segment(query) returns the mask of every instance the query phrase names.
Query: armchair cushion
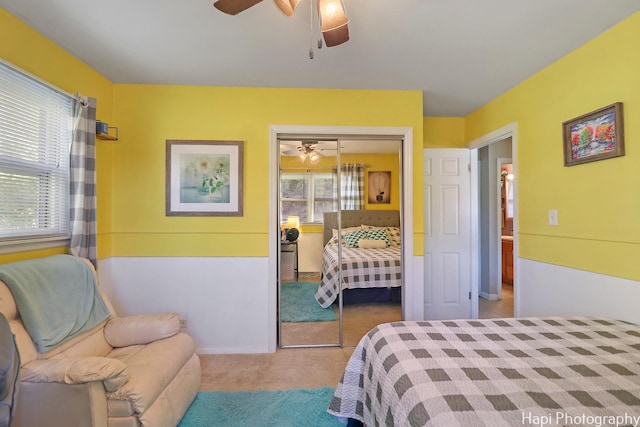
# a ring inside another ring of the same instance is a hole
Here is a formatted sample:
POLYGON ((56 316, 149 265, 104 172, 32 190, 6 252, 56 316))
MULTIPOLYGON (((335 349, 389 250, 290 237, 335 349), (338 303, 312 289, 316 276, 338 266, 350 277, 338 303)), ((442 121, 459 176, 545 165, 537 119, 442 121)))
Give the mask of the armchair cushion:
POLYGON ((53 382, 71 384, 78 384, 97 381, 102 381, 106 390, 111 391, 117 390, 129 380, 129 375, 127 365, 120 360, 104 357, 81 357, 79 358, 53 359, 37 360, 26 365, 22 368, 21 375, 21 380, 27 382, 53 382))
POLYGON ((162 314, 129 316, 112 318, 107 323, 104 330, 104 334, 107 341, 111 346, 116 348, 134 345, 141 345, 146 344, 175 335, 180 331, 180 323, 178 314, 174 313, 164 313, 162 314))

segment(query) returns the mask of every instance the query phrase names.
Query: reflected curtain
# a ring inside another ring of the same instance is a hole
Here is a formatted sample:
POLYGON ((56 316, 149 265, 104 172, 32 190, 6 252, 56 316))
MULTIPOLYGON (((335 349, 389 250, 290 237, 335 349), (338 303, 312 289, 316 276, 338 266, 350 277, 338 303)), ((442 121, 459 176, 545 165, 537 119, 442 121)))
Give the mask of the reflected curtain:
POLYGON ((74 103, 74 111, 75 123, 71 147, 70 160, 70 253, 75 256, 87 258, 97 267, 96 227, 96 158, 95 154, 96 126, 95 122, 96 114, 96 99, 78 97, 74 103))
MULTIPOLYGON (((358 210, 364 208, 364 165, 360 164, 354 164, 346 163, 341 165, 340 170, 340 179, 341 209, 346 210, 358 210)), ((337 174, 337 170, 334 170, 334 174, 337 174)), ((337 178, 335 180, 337 183, 337 178)))

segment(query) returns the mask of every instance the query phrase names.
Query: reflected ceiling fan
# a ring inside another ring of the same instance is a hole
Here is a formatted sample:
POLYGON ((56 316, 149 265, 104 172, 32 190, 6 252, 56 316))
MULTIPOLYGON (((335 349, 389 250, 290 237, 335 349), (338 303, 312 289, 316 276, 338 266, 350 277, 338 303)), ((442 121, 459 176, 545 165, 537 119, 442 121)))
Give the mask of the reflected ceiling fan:
MULTIPOLYGON (((326 144, 329 142, 313 141, 303 141, 299 142, 293 142, 291 145, 295 147, 288 150, 281 151, 282 154, 291 156, 295 155, 302 164, 308 159, 311 164, 316 164, 320 161, 320 157, 324 155, 322 151, 337 151, 336 148, 324 148, 319 144, 326 144)), ((290 145, 286 143, 280 143, 283 145, 290 145)))
MULTIPOLYGON (((337 46, 349 40, 348 19, 346 15, 343 2, 340 0, 310 0, 313 9, 313 1, 317 3, 317 14, 319 21, 319 26, 323 36, 325 45, 328 47, 337 46)), ((217 9, 227 14, 235 15, 261 2, 263 0, 218 0, 213 3, 217 9)), ((296 8, 301 0, 274 0, 274 2, 281 12, 288 17, 292 17, 296 8)), ((313 59, 313 49, 310 52, 310 58, 313 59)), ((320 39, 318 42, 318 48, 322 47, 320 39)))

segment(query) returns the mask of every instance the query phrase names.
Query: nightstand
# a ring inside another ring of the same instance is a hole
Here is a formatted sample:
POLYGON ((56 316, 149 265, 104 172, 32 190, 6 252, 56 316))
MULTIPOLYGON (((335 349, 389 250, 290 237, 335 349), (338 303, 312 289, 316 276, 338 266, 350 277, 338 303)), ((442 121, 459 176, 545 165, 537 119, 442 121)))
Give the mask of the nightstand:
POLYGON ((298 280, 298 241, 289 242, 291 241, 281 241, 280 276, 281 280, 298 280))

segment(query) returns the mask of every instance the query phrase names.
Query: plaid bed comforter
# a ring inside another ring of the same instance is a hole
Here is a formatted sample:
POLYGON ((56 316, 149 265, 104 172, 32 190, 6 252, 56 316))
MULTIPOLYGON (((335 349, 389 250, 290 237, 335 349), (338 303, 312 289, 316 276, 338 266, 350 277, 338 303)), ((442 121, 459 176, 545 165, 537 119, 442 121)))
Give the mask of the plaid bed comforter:
MULTIPOLYGON (((343 289, 400 287, 402 283, 401 270, 401 248, 393 246, 388 248, 374 249, 350 248, 343 245, 342 249, 343 289)), ((323 258, 323 277, 315 297, 319 304, 324 308, 329 307, 337 298, 339 291, 338 245, 327 244, 324 249, 323 258)))
POLYGON ((510 426, 640 425, 640 326, 614 320, 585 318, 554 318, 543 318, 402 322, 382 324, 363 337, 350 359, 328 410, 332 415, 363 421, 366 426, 434 426, 451 427, 510 426))

